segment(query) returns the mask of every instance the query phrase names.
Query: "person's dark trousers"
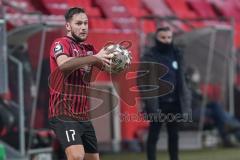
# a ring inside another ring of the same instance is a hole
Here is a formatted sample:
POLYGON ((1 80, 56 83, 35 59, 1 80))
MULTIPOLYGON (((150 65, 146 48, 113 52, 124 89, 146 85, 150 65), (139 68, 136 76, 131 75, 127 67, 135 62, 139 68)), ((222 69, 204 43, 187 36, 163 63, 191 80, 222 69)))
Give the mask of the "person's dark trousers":
MULTIPOLYGON (((149 131, 147 142, 147 159, 150 160, 156 160, 156 148, 157 142, 159 138, 159 135, 162 124, 162 122, 150 122, 149 131)), ((167 122, 166 124, 167 128, 168 138, 168 150, 170 158, 170 160, 178 160, 178 122, 167 122)))

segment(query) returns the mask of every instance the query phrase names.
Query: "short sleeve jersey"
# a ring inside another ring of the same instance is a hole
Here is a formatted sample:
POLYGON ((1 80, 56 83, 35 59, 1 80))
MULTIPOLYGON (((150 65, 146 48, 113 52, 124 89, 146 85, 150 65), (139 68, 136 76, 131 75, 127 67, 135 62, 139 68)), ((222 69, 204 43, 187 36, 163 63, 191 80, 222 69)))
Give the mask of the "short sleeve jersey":
POLYGON ((84 118, 88 117, 89 106, 88 89, 90 82, 91 77, 92 65, 88 65, 82 66, 73 70, 66 74, 61 71, 57 63, 57 58, 62 55, 65 55, 69 57, 83 57, 92 55, 96 53, 93 46, 89 44, 75 41, 73 38, 65 36, 66 37, 59 38, 54 41, 51 46, 50 53, 50 67, 51 73, 49 77, 50 98, 49 103, 49 118, 60 116, 66 116, 76 118, 84 118))

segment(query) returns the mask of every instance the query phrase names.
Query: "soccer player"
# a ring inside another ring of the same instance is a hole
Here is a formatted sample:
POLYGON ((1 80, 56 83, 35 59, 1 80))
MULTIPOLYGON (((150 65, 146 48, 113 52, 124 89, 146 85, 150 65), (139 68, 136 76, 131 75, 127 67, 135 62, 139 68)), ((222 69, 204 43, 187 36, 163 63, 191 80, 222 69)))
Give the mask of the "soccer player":
POLYGON ((68 160, 99 160, 99 156, 97 146, 97 141, 94 129, 90 120, 88 119, 89 103, 87 95, 91 76, 91 71, 93 66, 102 67, 109 67, 111 57, 103 47, 97 54, 94 49, 93 46, 84 42, 88 35, 88 18, 84 10, 85 9, 75 7, 68 10, 65 15, 66 24, 65 27, 67 32, 66 36, 56 39, 51 46, 50 55, 50 65, 51 69, 50 82, 49 120, 50 126, 55 133, 65 151, 68 160))

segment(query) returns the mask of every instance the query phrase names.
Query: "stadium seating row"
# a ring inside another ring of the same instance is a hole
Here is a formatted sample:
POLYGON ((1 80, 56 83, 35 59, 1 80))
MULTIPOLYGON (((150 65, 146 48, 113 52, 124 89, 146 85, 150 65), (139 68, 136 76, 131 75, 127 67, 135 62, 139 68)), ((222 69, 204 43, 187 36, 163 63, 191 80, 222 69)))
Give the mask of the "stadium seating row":
MULTIPOLYGON (((112 1, 106 0, 12 0, 3 2, 7 5, 7 13, 11 14, 18 13, 34 13, 39 12, 45 15, 63 15, 68 7, 76 6, 80 6, 85 8, 91 18, 90 23, 90 28, 95 29, 107 29, 111 30, 118 29, 126 29, 135 30, 141 27, 144 32, 147 33, 154 31, 160 23, 156 24, 155 20, 141 20, 144 22, 138 21, 143 17, 154 15, 164 17, 176 17, 180 19, 194 19, 199 18, 212 19, 222 17, 233 17, 237 22, 235 28, 239 28, 238 22, 240 19, 239 13, 240 9, 240 1, 236 0, 227 1, 211 0, 157 0, 116 0, 112 1)), ((199 28, 210 24, 214 24, 217 22, 210 22, 207 20, 203 22, 194 21, 194 22, 190 21, 190 25, 183 22, 171 22, 176 26, 185 31, 187 31, 193 28, 199 28)), ((235 38, 235 42, 240 46, 240 36, 237 31, 235 38)), ((7 24, 12 28, 19 23, 20 26, 23 22, 14 21, 14 24, 7 24)))

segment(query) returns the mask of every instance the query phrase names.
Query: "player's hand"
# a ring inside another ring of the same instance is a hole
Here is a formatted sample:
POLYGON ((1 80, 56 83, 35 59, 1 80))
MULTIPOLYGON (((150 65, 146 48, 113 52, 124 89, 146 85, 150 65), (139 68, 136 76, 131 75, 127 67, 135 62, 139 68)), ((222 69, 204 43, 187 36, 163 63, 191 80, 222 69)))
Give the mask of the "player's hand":
POLYGON ((98 60, 98 61, 104 65, 110 65, 110 61, 113 56, 113 54, 109 54, 108 51, 103 48, 95 55, 94 55, 98 60))

